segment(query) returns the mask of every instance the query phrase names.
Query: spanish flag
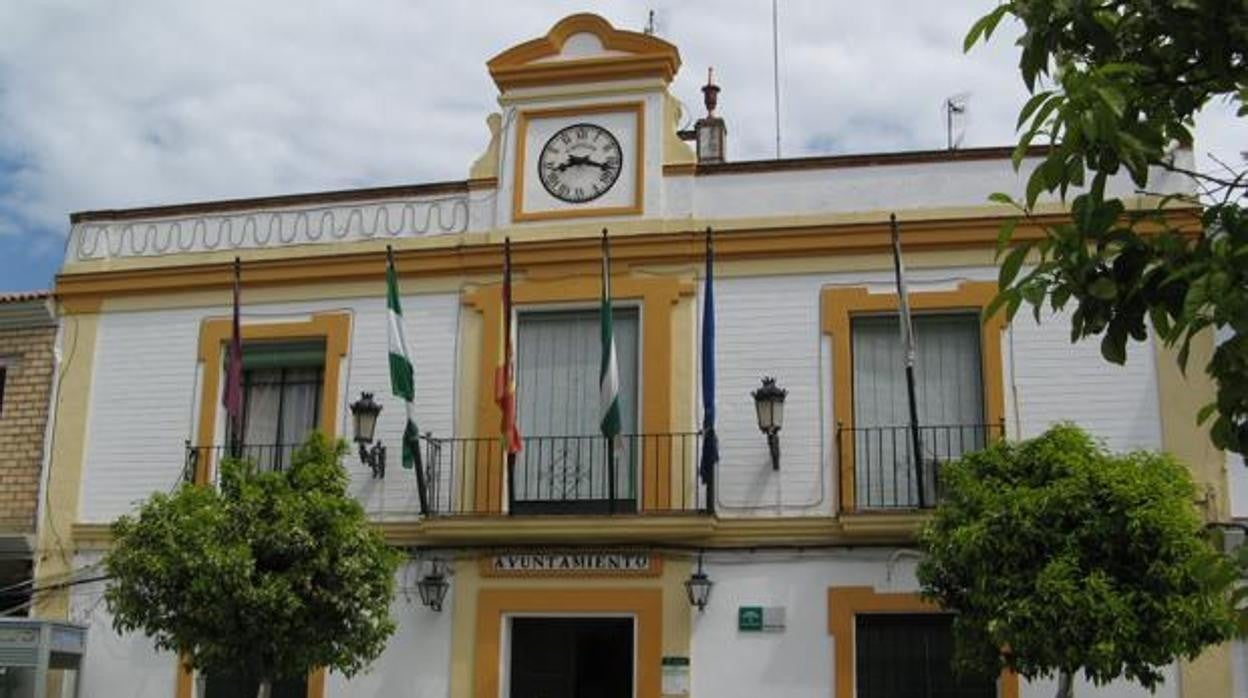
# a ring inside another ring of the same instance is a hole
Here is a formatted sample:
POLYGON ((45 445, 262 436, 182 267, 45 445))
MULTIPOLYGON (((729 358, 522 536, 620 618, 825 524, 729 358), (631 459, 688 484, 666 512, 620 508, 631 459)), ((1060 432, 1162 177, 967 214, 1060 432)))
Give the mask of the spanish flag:
POLYGON ((516 416, 516 385, 514 347, 515 339, 514 325, 512 319, 513 311, 510 251, 510 239, 506 238, 504 248, 504 266, 503 275, 501 325, 498 366, 495 373, 495 399, 501 411, 500 430, 508 455, 511 456, 521 451, 522 443, 516 416))

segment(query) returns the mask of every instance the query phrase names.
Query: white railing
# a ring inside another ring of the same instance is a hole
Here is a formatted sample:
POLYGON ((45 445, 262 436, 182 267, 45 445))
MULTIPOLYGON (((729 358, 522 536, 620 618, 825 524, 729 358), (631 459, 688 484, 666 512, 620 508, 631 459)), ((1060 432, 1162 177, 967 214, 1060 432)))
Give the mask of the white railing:
POLYGON ((469 198, 465 193, 435 197, 414 197, 355 203, 320 204, 269 209, 256 209, 122 220, 89 220, 77 222, 72 226, 67 254, 69 262, 276 247, 404 237, 418 237, 460 233, 467 231, 469 219, 469 198))

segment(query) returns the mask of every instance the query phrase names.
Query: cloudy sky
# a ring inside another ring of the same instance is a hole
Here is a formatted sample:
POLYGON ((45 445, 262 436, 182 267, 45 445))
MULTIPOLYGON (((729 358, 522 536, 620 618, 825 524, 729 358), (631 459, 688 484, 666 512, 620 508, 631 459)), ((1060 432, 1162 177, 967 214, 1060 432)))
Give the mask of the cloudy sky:
MULTIPOLYGON (((586 9, 603 15, 618 27, 641 29, 654 8, 659 35, 679 46, 684 64, 673 92, 699 112, 706 67, 715 67, 733 160, 775 157, 770 0, 539 1, 301 0, 255 2, 251 0, 47 0, 0 3, 0 291, 48 287, 60 261, 70 212, 246 196, 461 179, 488 139, 484 118, 497 104, 484 62, 496 52, 545 33, 558 18, 586 9)), ((962 141, 967 146, 1009 144, 1023 93, 1009 26, 988 46, 963 56, 960 41, 974 19, 995 4, 992 0, 780 0, 781 149, 784 157, 937 148, 945 146, 944 98, 968 93, 969 111, 962 141)), ((1220 105, 1198 125, 1197 152, 1212 151, 1232 161, 1248 142, 1248 129, 1220 105)))

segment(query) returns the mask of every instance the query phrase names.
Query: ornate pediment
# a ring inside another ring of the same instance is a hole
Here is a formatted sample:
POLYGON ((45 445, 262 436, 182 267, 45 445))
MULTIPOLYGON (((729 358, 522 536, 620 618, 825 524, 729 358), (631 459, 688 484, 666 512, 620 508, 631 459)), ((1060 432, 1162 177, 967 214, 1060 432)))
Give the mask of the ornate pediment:
POLYGON ((555 24, 545 36, 518 45, 495 56, 487 65, 491 75, 500 90, 560 84, 600 82, 644 78, 659 78, 666 83, 671 81, 680 65, 679 52, 675 46, 652 35, 616 29, 601 16, 585 13, 567 17, 555 24))

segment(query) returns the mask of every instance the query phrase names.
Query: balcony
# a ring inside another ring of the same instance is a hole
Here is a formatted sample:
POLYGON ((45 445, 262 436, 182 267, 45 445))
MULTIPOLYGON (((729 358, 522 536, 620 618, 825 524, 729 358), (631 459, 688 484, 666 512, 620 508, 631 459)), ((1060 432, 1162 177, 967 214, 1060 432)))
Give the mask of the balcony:
MULTIPOLYGON (((431 517, 571 515, 632 515, 711 514, 709 487, 700 481, 696 469, 701 450, 700 432, 659 434, 623 434, 615 439, 614 459, 609 458, 608 440, 601 436, 534 436, 522 438, 522 448, 510 466, 499 437, 469 438, 441 438, 430 435, 421 437, 431 517)), ((231 455, 254 461, 261 470, 283 470, 299 445, 193 446, 187 443, 185 477, 190 482, 200 463, 217 463, 223 457, 231 455)), ((390 456, 397 459, 397 445, 390 456)))
POLYGON ((707 485, 699 481, 696 470, 701 444, 700 432, 657 434, 623 434, 615 439, 615 459, 609 458, 610 446, 603 436, 531 436, 522 438, 522 448, 509 467, 500 438, 424 438, 425 465, 429 475, 431 508, 434 516, 669 514, 711 513, 707 485))
POLYGON ((940 469, 943 464, 985 447, 991 440, 1003 438, 1004 423, 983 424, 936 425, 919 427, 920 443, 923 455, 921 467, 916 473, 911 426, 907 425, 860 427, 837 426, 837 449, 847 467, 841 469, 842 502, 851 502, 858 511, 880 511, 913 509, 934 507, 941 499, 940 469), (852 500, 847 500, 844 493, 852 493, 852 500))

